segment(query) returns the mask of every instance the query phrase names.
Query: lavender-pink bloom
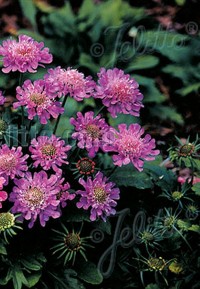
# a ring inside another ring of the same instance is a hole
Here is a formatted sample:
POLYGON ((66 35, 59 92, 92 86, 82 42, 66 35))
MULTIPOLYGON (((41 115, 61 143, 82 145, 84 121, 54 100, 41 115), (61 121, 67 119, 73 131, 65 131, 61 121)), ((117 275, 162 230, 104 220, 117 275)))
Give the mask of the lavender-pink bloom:
POLYGON ((49 52, 49 48, 44 48, 44 43, 35 41, 34 39, 26 35, 18 35, 18 41, 10 39, 3 41, 2 45, 0 45, 0 55, 3 56, 3 64, 4 68, 1 70, 5 73, 9 73, 11 71, 18 71, 23 73, 28 71, 32 73, 36 72, 36 69, 40 66, 44 67, 43 63, 48 64, 52 62, 52 56, 49 52))
POLYGON ((106 222, 106 217, 116 214, 116 210, 114 208, 118 203, 114 200, 119 200, 120 196, 119 197, 120 192, 119 189, 114 187, 116 185, 112 182, 108 182, 108 178, 104 176, 101 172, 98 172, 95 177, 93 181, 91 177, 87 177, 87 181, 84 181, 84 179, 80 179, 79 182, 86 190, 79 190, 76 192, 82 196, 77 204, 77 207, 87 210, 91 208, 90 220, 93 221, 100 217, 106 222))
POLYGON ((85 77, 84 78, 84 74, 75 69, 68 67, 67 70, 63 69, 59 66, 58 67, 49 69, 47 74, 43 77, 48 85, 48 88, 51 93, 57 93, 57 96, 60 97, 68 94, 76 100, 81 102, 84 98, 88 98, 93 95, 96 84, 92 79, 91 76, 85 77))
POLYGON ((102 103, 107 107, 112 117, 117 117, 117 114, 121 113, 126 114, 134 115, 135 116, 139 116, 140 109, 143 107, 142 103, 143 96, 140 92, 138 88, 138 84, 134 78, 130 78, 130 75, 124 73, 124 71, 116 68, 112 69, 105 70, 105 68, 101 68, 100 73, 98 73, 98 84, 99 84, 96 88, 96 92, 94 97, 102 99, 102 103))
POLYGON ((5 101, 5 97, 3 95, 2 91, 0 91, 0 105, 3 105, 5 101))
POLYGON ((47 172, 41 171, 37 173, 35 172, 33 176, 30 172, 27 172, 24 178, 14 180, 15 185, 10 195, 9 200, 11 202, 15 202, 11 210, 12 213, 21 213, 21 220, 25 219, 30 221, 28 227, 32 228, 38 216, 39 217, 40 223, 43 228, 50 217, 55 218, 60 217, 61 213, 59 207, 60 201, 57 197, 60 191, 60 188, 58 184, 61 176, 52 175, 48 178, 47 172))
POLYGON ((144 160, 154 160, 155 156, 159 154, 159 150, 155 150, 155 139, 152 139, 150 135, 148 134, 143 138, 140 137, 144 134, 144 129, 138 124, 131 124, 127 130, 127 124, 119 124, 118 127, 119 132, 112 128, 108 133, 103 136, 104 145, 103 146, 103 150, 106 152, 112 152, 117 153, 113 155, 114 164, 118 166, 126 165, 131 163, 140 171, 144 170, 143 169, 144 160))
POLYGON ((69 192, 70 186, 70 184, 68 182, 67 183, 63 177, 59 182, 58 185, 60 189, 58 196, 57 194, 57 199, 61 200, 60 201, 60 205, 62 208, 66 207, 68 199, 70 201, 74 199, 76 195, 69 192), (64 185, 63 183, 64 181, 64 185))
POLYGON ((17 176, 23 177, 26 170, 27 172, 28 168, 26 160, 28 158, 28 154, 23 156, 22 149, 22 147, 18 147, 16 148, 12 147, 11 149, 5 144, 0 147, 0 176, 4 178, 5 178, 6 182, 7 185, 8 183, 9 176, 12 180, 13 179, 17 176))
POLYGON ((42 124, 46 124, 48 119, 52 116, 53 118, 57 118, 60 113, 61 115, 64 111, 64 108, 61 107, 61 103, 60 102, 55 100, 54 96, 47 93, 46 84, 44 80, 37 80, 32 83, 30 80, 26 80, 21 88, 19 85, 16 89, 17 93, 16 97, 18 101, 13 104, 13 108, 18 108, 20 106, 25 106, 28 110, 28 119, 33 119, 37 114, 42 124))
POLYGON ((85 113, 83 116, 81 112, 77 112, 77 119, 72 118, 71 117, 70 122, 75 128, 76 132, 72 134, 72 138, 78 140, 78 147, 82 149, 86 148, 87 152, 88 150, 89 157, 93 158, 98 151, 100 147, 101 149, 102 147, 102 137, 108 130, 109 132, 109 127, 107 123, 106 125, 105 119, 101 118, 100 114, 99 116, 94 117, 94 112, 90 111, 85 113))
POLYGON ((33 165, 37 168, 40 164, 44 170, 48 170, 51 168, 56 172, 60 174, 62 173, 62 170, 58 168, 63 164, 68 164, 67 157, 67 152, 70 150, 71 146, 67 145, 65 145, 65 141, 54 135, 50 136, 52 137, 44 136, 40 136, 36 139, 32 139, 30 148, 29 149, 32 154, 31 157, 34 161, 33 165))

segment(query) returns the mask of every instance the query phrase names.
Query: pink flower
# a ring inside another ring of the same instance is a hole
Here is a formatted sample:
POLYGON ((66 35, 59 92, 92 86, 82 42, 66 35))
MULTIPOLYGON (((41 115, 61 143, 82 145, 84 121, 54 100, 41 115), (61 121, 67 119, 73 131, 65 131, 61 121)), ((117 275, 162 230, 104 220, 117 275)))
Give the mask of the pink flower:
POLYGON ((118 113, 128 114, 136 116, 140 116, 139 115, 140 110, 143 106, 141 102, 143 98, 143 96, 140 92, 138 88, 138 84, 134 78, 130 78, 130 75, 124 74, 123 70, 117 69, 117 68, 105 70, 105 68, 101 68, 100 73, 98 73, 98 84, 99 84, 96 88, 96 92, 95 97, 102 99, 103 104, 107 107, 112 117, 116 117, 118 113))
POLYGON ((55 136, 55 135, 50 136, 52 137, 44 136, 40 136, 36 139, 32 139, 30 148, 29 149, 32 154, 31 157, 34 161, 33 165, 38 168, 39 164, 44 170, 48 170, 52 168, 53 170, 59 174, 63 173, 62 172, 62 170, 58 168, 63 164, 68 164, 68 161, 66 161, 67 157, 67 152, 70 150, 71 146, 65 144, 64 140, 60 140, 60 138, 55 136))
POLYGON ((104 176, 101 172, 98 172, 93 181, 90 176, 87 178, 87 182, 82 179, 79 180, 79 183, 83 186, 85 190, 79 190, 75 193, 82 195, 77 205, 78 208, 82 208, 86 210, 90 209, 91 207, 91 211, 90 220, 93 221, 100 217, 105 221, 107 216, 113 215, 117 212, 114 208, 117 204, 118 203, 114 200, 118 200, 120 192, 118 188, 114 188, 115 184, 111 182, 108 182, 108 178, 104 176))
POLYGON ((5 184, 9 184, 8 183, 9 176, 12 180, 13 179, 17 176, 19 176, 23 177, 25 172, 25 171, 29 170, 26 161, 27 157, 28 159, 28 155, 23 155, 22 151, 22 147, 12 148, 10 149, 5 143, 0 149, 0 176, 4 178, 6 180, 5 184))
POLYGON ((68 94, 76 100, 81 102, 84 98, 88 98, 93 95, 96 84, 92 79, 91 76, 89 76, 85 78, 83 73, 82 73, 75 69, 71 69, 69 66, 66 71, 64 68, 63 70, 60 66, 53 69, 49 69, 47 74, 43 77, 48 85, 48 88, 51 93, 53 92, 58 94, 56 96, 60 97, 68 94))
POLYGON ((0 208, 2 208, 2 206, 1 202, 5 201, 7 199, 8 195, 5 191, 0 191, 0 208))
POLYGON ((5 97, 3 95, 2 91, 0 91, 0 105, 3 105, 5 101, 5 97))
POLYGON ((26 35, 18 35, 18 41, 10 39, 3 41, 2 47, 0 44, 0 55, 3 56, 3 64, 4 68, 1 70, 5 73, 9 73, 11 71, 18 71, 23 73, 28 71, 32 73, 36 72, 37 67, 40 66, 44 67, 43 63, 47 64, 52 62, 52 56, 49 52, 49 48, 43 48, 45 43, 35 41, 34 39, 26 35))
POLYGON ((131 124, 127 130, 127 124, 118 125, 119 132, 114 129, 110 130, 110 132, 104 135, 103 139, 104 143, 103 150, 106 152, 114 152, 116 153, 113 157, 114 164, 118 166, 126 165, 131 163, 140 171, 144 170, 143 169, 144 160, 154 160, 155 156, 159 154, 159 150, 154 150, 155 146, 155 141, 148 133, 144 138, 140 138, 144 131, 139 124, 131 124))
POLYGON ((74 199, 76 195, 69 192, 70 186, 70 185, 67 181, 66 183, 64 178, 62 178, 59 183, 58 185, 59 185, 60 190, 58 194, 57 195, 57 199, 60 200, 60 204, 62 208, 66 207, 68 199, 69 201, 70 199, 70 201, 74 199), (65 182, 64 183, 64 184, 61 183, 65 182))
POLYGON ((14 180, 16 187, 15 185, 13 189, 8 200, 15 203, 11 209, 11 213, 21 213, 21 220, 25 219, 30 221, 28 227, 32 228, 38 216, 39 217, 40 223, 43 228, 50 217, 55 218, 59 218, 61 214, 59 208, 60 200, 56 199, 60 191, 60 188, 58 184, 60 180, 60 177, 55 175, 50 175, 49 179, 46 172, 42 171, 37 173, 35 172, 33 176, 30 172, 27 172, 24 178, 14 180))
MULTIPOLYGON (((181 182, 181 185, 185 183, 187 179, 189 183, 190 181, 191 183, 192 178, 190 176, 189 178, 185 177, 179 176, 177 180, 180 184, 181 182)), ((192 183, 193 185, 200 182, 200 178, 195 176, 193 178, 193 182, 192 183)))
POLYGON ((20 106, 25 106, 28 110, 28 119, 33 119, 37 114, 42 124, 46 124, 48 119, 52 116, 53 118, 57 118, 59 114, 63 113, 65 109, 61 107, 61 103, 55 100, 54 96, 47 93, 46 84, 44 80, 37 80, 32 84, 31 80, 26 80, 23 85, 22 87, 17 87, 16 89, 17 93, 16 97, 18 101, 13 104, 13 108, 18 108, 20 106))
POLYGON ((6 179, 2 177, 0 177, 0 190, 1 190, 6 182, 6 179))
POLYGON ((89 157, 94 157, 95 155, 102 146, 102 137, 109 129, 108 123, 107 125, 105 121, 100 115, 94 117, 94 112, 90 111, 86 112, 84 116, 83 116, 81 112, 77 112, 77 119, 72 118, 71 117, 70 122, 75 128, 76 132, 72 134, 72 138, 78 140, 78 142, 77 146, 82 149, 86 148, 89 154, 89 157))

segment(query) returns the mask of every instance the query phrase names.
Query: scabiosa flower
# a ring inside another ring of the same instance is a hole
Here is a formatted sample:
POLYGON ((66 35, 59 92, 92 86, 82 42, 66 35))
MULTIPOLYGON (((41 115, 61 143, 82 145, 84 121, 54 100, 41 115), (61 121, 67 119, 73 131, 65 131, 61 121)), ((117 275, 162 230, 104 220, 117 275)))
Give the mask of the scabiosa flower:
POLYGON ((34 167, 38 167, 38 165, 41 165, 44 170, 48 170, 51 168, 56 172, 60 174, 62 173, 61 169, 58 168, 63 164, 68 164, 67 157, 67 152, 70 150, 71 146, 67 145, 65 145, 65 141, 64 140, 60 140, 60 138, 55 136, 55 135, 50 136, 52 137, 44 136, 40 136, 36 139, 32 139, 30 148, 29 149, 32 154, 31 157, 34 161, 34 164, 33 162, 34 167))
POLYGON ((93 181, 91 177, 87 177, 87 181, 85 181, 81 178, 80 180, 79 178, 79 183, 86 189, 84 190, 79 190, 75 193, 82 195, 77 205, 78 208, 82 208, 86 210, 90 209, 91 207, 91 211, 90 220, 93 221, 100 217, 105 221, 106 221, 106 217, 110 215, 114 215, 117 211, 113 208, 118 204, 115 200, 119 200, 119 194, 120 192, 118 188, 114 188, 115 184, 112 182, 108 182, 108 178, 104 176, 101 172, 98 172, 95 177, 93 181))
POLYGON ((37 80, 32 83, 30 80, 26 80, 23 85, 22 87, 17 87, 16 89, 17 93, 16 97, 18 101, 13 104, 13 108, 18 108, 20 106, 25 106, 28 110, 28 119, 32 120, 37 114, 42 124, 46 124, 48 119, 52 116, 53 118, 57 118, 59 114, 63 113, 65 109, 61 107, 61 103, 55 100, 54 96, 47 93, 47 89, 46 84, 44 80, 37 80))
POLYGON ((44 43, 35 41, 34 39, 26 35, 18 35, 18 42, 14 39, 10 39, 3 41, 3 43, 0 47, 0 55, 3 56, 3 64, 4 68, 1 70, 5 73, 9 73, 11 71, 18 71, 23 73, 28 71, 32 73, 36 72, 37 67, 40 66, 44 67, 43 63, 48 64, 52 62, 52 56, 49 52, 49 48, 44 48, 44 43))
POLYGON ((18 147, 16 148, 12 147, 11 150, 5 143, 0 149, 0 176, 6 179, 5 185, 8 184, 8 178, 14 179, 17 176, 23 177, 26 170, 27 171, 28 169, 28 165, 27 167, 26 159, 28 158, 28 154, 23 156, 22 149, 22 147, 18 147))
POLYGON ((5 97, 3 95, 2 91, 0 91, 0 105, 3 105, 5 101, 5 97))
POLYGON ((117 114, 121 113, 126 114, 134 115, 135 116, 139 116, 140 110, 143 106, 141 102, 143 98, 143 96, 140 92, 138 88, 138 84, 134 78, 130 78, 130 75, 124 73, 124 71, 116 68, 112 69, 105 70, 105 68, 101 68, 100 73, 98 73, 98 84, 99 84, 96 88, 96 92, 94 97, 102 99, 102 103, 107 107, 112 117, 117 117, 117 114))
POLYGON ((82 101, 84 98, 88 98, 92 96, 94 92, 95 86, 96 88, 96 83, 93 81, 91 76, 85 77, 84 78, 84 74, 75 69, 68 67, 67 70, 63 69, 59 66, 58 67, 49 69, 47 74, 44 77, 45 81, 49 84, 49 89, 51 92, 58 93, 58 97, 69 94, 73 98, 78 101, 82 101))
POLYGON ((15 185, 13 189, 8 200, 15 203, 11 209, 11 213, 21 213, 20 219, 23 220, 23 219, 30 220, 28 227, 32 228, 38 216, 39 217, 40 223, 43 228, 50 217, 55 218, 60 217, 61 213, 58 208, 60 202, 57 198, 57 194, 59 193, 60 189, 58 184, 60 176, 52 175, 48 178, 46 171, 41 171, 37 173, 35 172, 33 176, 30 172, 27 172, 24 178, 14 180, 16 187, 15 185))
POLYGON ((102 141, 102 137, 109 129, 109 127, 107 123, 106 125, 105 119, 101 118, 100 114, 99 116, 94 117, 94 112, 90 111, 86 112, 84 116, 81 112, 77 112, 77 119, 72 118, 71 117, 70 122, 75 128, 76 132, 72 134, 72 138, 78 140, 78 142, 77 146, 82 149, 86 148, 87 152, 88 150, 89 157, 94 157, 95 155, 102 146, 103 145, 102 141))
POLYGON ((68 182, 67 183, 63 177, 59 182, 58 187, 59 185, 59 190, 60 188, 58 195, 57 193, 57 198, 60 202, 60 204, 62 208, 66 207, 68 199, 69 201, 70 199, 70 201, 74 199, 76 195, 72 193, 69 192, 70 186, 70 184, 68 182), (63 183, 64 181, 64 185, 63 183))
POLYGON ((140 171, 144 170, 143 169, 144 160, 154 160, 155 156, 159 154, 159 150, 154 150, 155 146, 155 139, 151 139, 151 137, 148 133, 143 139, 141 136, 144 132, 144 129, 138 124, 131 124, 127 130, 127 124, 118 125, 119 132, 114 129, 110 130, 110 132, 104 135, 103 139, 104 143, 103 150, 106 152, 114 152, 118 154, 113 155, 113 160, 115 165, 119 166, 126 165, 131 163, 140 171))
POLYGON ((1 202, 5 201, 7 199, 8 195, 5 191, 0 191, 0 208, 2 208, 2 206, 1 202))

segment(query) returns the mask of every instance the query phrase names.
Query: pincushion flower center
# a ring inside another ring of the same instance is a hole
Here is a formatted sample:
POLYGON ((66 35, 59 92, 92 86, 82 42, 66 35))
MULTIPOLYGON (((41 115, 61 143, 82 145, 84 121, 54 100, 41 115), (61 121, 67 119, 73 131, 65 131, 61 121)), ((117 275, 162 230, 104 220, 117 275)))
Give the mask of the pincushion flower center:
POLYGON ((98 187, 94 189, 94 196, 95 200, 99 203, 104 203, 106 200, 107 195, 105 190, 101 187, 98 187))
POLYGON ((101 136, 101 132, 98 126, 94 124, 90 124, 86 126, 86 130, 88 135, 93 139, 100 138, 101 136))
POLYGON ((0 156, 0 170, 4 171, 5 170, 11 170, 15 168, 16 166, 16 160, 14 155, 10 153, 6 154, 2 155, 4 156, 0 156))
POLYGON ((19 48, 18 46, 16 50, 17 54, 18 54, 23 57, 26 57, 27 58, 31 56, 32 54, 33 47, 32 47, 29 45, 27 45, 23 44, 23 46, 20 42, 19 48))
POLYGON ((71 233, 67 235, 65 239, 65 244, 68 248, 69 249, 73 251, 78 250, 80 247, 81 243, 79 234, 73 233, 71 233))
POLYGON ((126 156, 136 156, 140 155, 142 147, 141 141, 133 137, 132 138, 128 135, 125 135, 125 136, 118 140, 118 142, 120 149, 124 154, 126 156))
POLYGON ((56 153, 56 148, 51 144, 47 144, 45 145, 41 148, 41 150, 42 154, 46 156, 51 156, 51 157, 55 155, 56 153))
POLYGON ((40 105, 44 104, 46 100, 46 96, 42 94, 37 93, 33 93, 30 97, 30 99, 33 103, 34 102, 35 105, 40 105))
POLYGON ((27 203, 31 206, 36 207, 38 207, 43 203, 44 199, 44 195, 43 191, 42 191, 39 189, 35 187, 28 189, 25 194, 24 198, 27 203))
POLYGON ((13 226, 15 222, 15 218, 14 215, 9 212, 4 212, 0 213, 0 231, 2 231, 9 228, 13 226))
POLYGON ((131 101, 133 97, 132 95, 131 97, 130 91, 130 87, 125 83, 123 83, 118 80, 118 81, 113 84, 111 89, 112 93, 113 96, 113 93, 116 97, 118 101, 123 102, 131 101))

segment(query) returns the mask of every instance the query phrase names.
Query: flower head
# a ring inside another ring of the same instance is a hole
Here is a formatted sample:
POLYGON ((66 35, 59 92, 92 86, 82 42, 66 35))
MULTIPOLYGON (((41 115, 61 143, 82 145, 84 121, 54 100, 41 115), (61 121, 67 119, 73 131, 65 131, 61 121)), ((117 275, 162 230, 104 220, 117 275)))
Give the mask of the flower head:
POLYGON ((30 220, 29 228, 32 228, 38 216, 39 217, 40 223, 43 228, 50 217, 54 218, 58 218, 61 214, 59 208, 60 200, 57 199, 57 195, 60 191, 60 188, 58 184, 60 178, 55 175, 52 175, 48 178, 46 171, 41 171, 37 173, 35 172, 33 176, 30 172, 27 172, 24 178, 14 180, 16 186, 13 189, 8 200, 15 203, 11 209, 11 213, 21 213, 20 219, 30 220))
POLYGON ((28 71, 32 73, 36 72, 37 67, 40 66, 44 67, 43 63, 47 64, 52 62, 52 56, 49 52, 49 48, 44 48, 44 43, 35 41, 34 39, 26 35, 18 35, 18 41, 10 39, 3 41, 2 47, 0 44, 0 55, 3 56, 3 64, 4 68, 1 70, 5 73, 9 73, 11 71, 18 71, 23 73, 28 71))
POLYGON ((69 192, 70 186, 70 184, 68 182, 67 183, 63 177, 59 182, 58 184, 59 188, 59 193, 57 194, 57 198, 60 202, 60 206, 63 208, 66 207, 68 199, 69 201, 70 199, 70 201, 74 199, 76 195, 69 192), (63 183, 64 181, 64 185, 63 183))
POLYGON ((30 148, 29 149, 32 154, 31 157, 34 161, 33 165, 37 168, 40 164, 44 170, 48 170, 51 168, 56 172, 61 174, 62 172, 59 168, 63 163, 68 165, 67 156, 67 152, 70 150, 71 146, 67 145, 65 145, 65 141, 64 140, 60 140, 60 138, 55 136, 55 135, 50 136, 52 137, 44 136, 40 136, 36 139, 32 139, 30 148))
POLYGON ((3 191, 0 191, 0 208, 2 208, 2 206, 1 202, 2 202, 6 200, 8 196, 7 192, 3 191))
POLYGON ((94 92, 94 90, 96 86, 95 82, 92 80, 91 76, 89 76, 85 78, 83 73, 79 72, 77 69, 73 69, 69 67, 68 66, 67 70, 63 69, 59 66, 58 67, 49 69, 47 74, 44 77, 45 81, 48 83, 50 91, 58 94, 58 97, 69 94, 73 98, 78 101, 82 101, 84 98, 88 98, 92 96, 94 92))
POLYGON ((28 154, 23 156, 22 149, 22 147, 12 148, 10 149, 5 143, 0 149, 0 176, 4 178, 6 181, 5 185, 6 184, 8 183, 8 178, 14 179, 17 176, 23 177, 25 172, 25 171, 29 170, 27 165, 26 160, 28 158, 28 154))
POLYGON ((72 118, 71 117, 70 122, 75 128, 76 132, 72 134, 72 138, 78 140, 78 147, 82 149, 84 148, 88 151, 89 155, 92 159, 95 155, 102 146, 103 145, 102 141, 102 137, 107 131, 108 133, 109 128, 108 124, 106 124, 105 120, 99 115, 95 117, 94 116, 94 112, 90 111, 85 113, 85 115, 84 115, 80 112, 77 113, 77 119, 72 118))
POLYGON ((48 119, 52 116, 53 118, 57 118, 59 114, 63 113, 65 109, 61 107, 61 103, 55 100, 54 96, 47 93, 47 88, 46 84, 44 80, 37 80, 32 83, 30 80, 26 80, 21 88, 18 86, 16 90, 17 92, 16 99, 17 97, 18 102, 15 102, 13 105, 14 108, 18 108, 20 106, 25 106, 28 110, 28 119, 32 120, 37 114, 42 124, 46 124, 48 119))
POLYGON ((139 124, 131 124, 128 129, 125 123, 118 125, 119 132, 114 129, 110 129, 109 133, 105 134, 103 138, 104 143, 103 150, 108 153, 109 151, 117 153, 113 157, 114 164, 118 166, 126 165, 131 163, 140 171, 144 170, 143 169, 144 160, 154 160, 155 156, 159 154, 159 150, 155 150, 155 141, 148 133, 144 138, 140 137, 143 135, 144 131, 139 124))
POLYGON ((143 96, 140 92, 138 88, 138 84, 134 78, 130 78, 130 75, 124 74, 123 70, 117 69, 117 68, 105 70, 105 68, 101 68, 100 73, 98 73, 98 84, 99 84, 96 88, 96 92, 95 97, 102 99, 103 104, 107 107, 112 117, 116 117, 118 113, 128 114, 136 116, 140 116, 139 115, 140 110, 143 106, 141 102, 143 98, 143 96))
POLYGON ((100 217, 105 221, 106 221, 106 217, 110 215, 114 215, 117 211, 113 208, 118 204, 115 200, 119 200, 119 194, 120 192, 118 188, 114 188, 115 184, 112 182, 108 182, 108 178, 104 176, 101 172, 98 172, 92 181, 92 177, 88 177, 86 182, 82 179, 79 180, 79 183, 86 189, 84 190, 79 190, 76 192, 82 196, 77 204, 77 208, 82 208, 86 210, 90 209, 91 207, 91 211, 90 220, 93 221, 100 217))
POLYGON ((3 105, 5 101, 5 97, 3 95, 2 91, 0 91, 0 105, 3 105))
POLYGON ((90 159, 86 157, 80 159, 79 160, 76 165, 76 167, 78 170, 79 174, 84 175, 89 175, 93 173, 94 173, 95 167, 95 162, 90 159))
POLYGON ((63 223, 61 223, 62 229, 62 231, 54 230, 53 228, 53 230, 56 234, 55 240, 56 244, 51 249, 53 250, 53 254, 60 254, 56 257, 59 258, 64 257, 64 265, 71 260, 72 260, 72 264, 74 264, 76 257, 77 253, 82 255, 85 260, 87 261, 87 259, 85 253, 85 247, 92 247, 92 246, 88 244, 86 240, 91 237, 81 237, 81 231, 82 227, 79 231, 68 231, 68 230, 63 223))

